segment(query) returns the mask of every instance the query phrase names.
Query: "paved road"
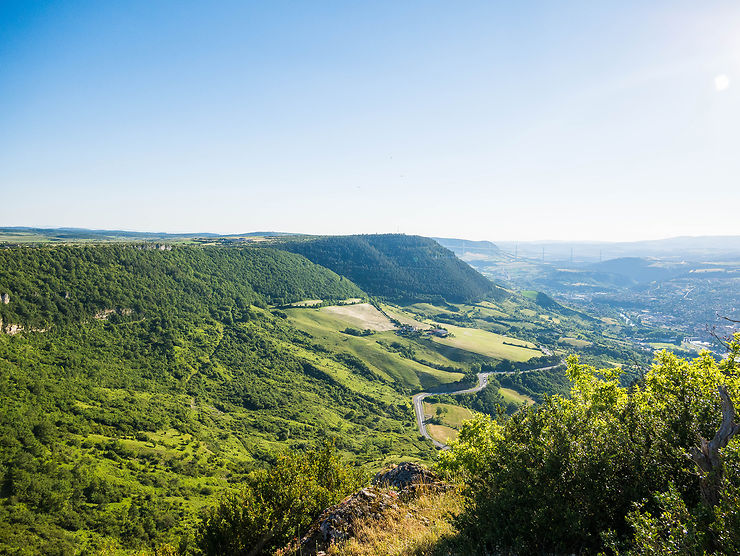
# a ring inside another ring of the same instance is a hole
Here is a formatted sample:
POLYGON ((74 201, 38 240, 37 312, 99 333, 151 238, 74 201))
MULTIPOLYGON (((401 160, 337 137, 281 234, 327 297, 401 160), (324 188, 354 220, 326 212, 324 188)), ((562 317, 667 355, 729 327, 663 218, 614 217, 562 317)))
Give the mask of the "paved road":
POLYGON ((432 442, 435 447, 442 449, 448 449, 447 445, 432 438, 428 433, 424 419, 423 405, 423 401, 426 397, 437 394, 458 395, 478 392, 488 385, 488 379, 490 375, 509 375, 518 372, 525 373, 550 370, 561 366, 562 363, 555 365, 533 369, 518 371, 478 373, 478 385, 474 387, 458 390, 451 391, 441 390, 433 392, 422 392, 417 394, 412 397, 417 423, 420 434, 432 442))

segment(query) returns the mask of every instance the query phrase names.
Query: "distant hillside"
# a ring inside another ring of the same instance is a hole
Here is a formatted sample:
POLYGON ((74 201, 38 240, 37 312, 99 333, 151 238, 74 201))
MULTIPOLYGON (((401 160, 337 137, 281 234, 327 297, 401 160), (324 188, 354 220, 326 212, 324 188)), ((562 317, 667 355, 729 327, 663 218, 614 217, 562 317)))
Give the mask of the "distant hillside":
POLYGON ((679 261, 683 260, 698 261, 740 258, 740 235, 738 236, 714 236, 678 237, 666 239, 630 242, 614 242, 550 241, 533 242, 497 241, 496 244, 505 252, 509 254, 517 253, 519 257, 541 260, 544 256, 545 261, 573 261, 577 263, 592 262, 616 258, 639 257, 652 257, 679 261))
POLYGON ((425 300, 441 298, 451 302, 461 302, 486 296, 499 290, 495 285, 449 251, 430 238, 397 234, 381 235, 363 235, 322 237, 313 239, 281 241, 272 245, 302 255, 310 260, 352 280, 370 294, 398 300, 425 300))
POLYGON ((299 256, 274 249, 177 247, 167 250, 152 249, 139 245, 107 245, 103 246, 61 246, 38 248, 20 247, 0 250, 0 294, 8 293, 12 303, 0 305, 0 317, 4 322, 39 327, 77 321, 101 311, 125 308, 136 314, 160 310, 167 305, 177 312, 191 312, 196 305, 227 311, 235 304, 242 306, 261 303, 283 304, 309 298, 338 299, 361 297, 365 294, 352 282, 299 256))
POLYGON ((605 272, 624 277, 630 280, 634 283, 648 283, 650 282, 669 279, 679 274, 688 272, 690 269, 687 264, 681 265, 671 265, 663 264, 659 261, 635 257, 627 257, 623 258, 613 259, 604 262, 591 265, 592 269, 597 272, 605 272))
POLYGON ((225 235, 205 232, 197 233, 180 233, 146 232, 119 230, 103 230, 79 228, 45 228, 23 227, 0 227, 0 244, 51 243, 92 243, 143 241, 148 242, 155 241, 174 242, 178 243, 191 241, 244 239, 293 235, 282 232, 252 232, 239 234, 225 235))
POLYGON ((500 255, 502 252, 496 244, 489 241, 475 241, 463 239, 451 238, 442 238, 434 237, 433 239, 445 248, 449 249, 465 260, 464 254, 472 257, 481 256, 488 258, 500 255))

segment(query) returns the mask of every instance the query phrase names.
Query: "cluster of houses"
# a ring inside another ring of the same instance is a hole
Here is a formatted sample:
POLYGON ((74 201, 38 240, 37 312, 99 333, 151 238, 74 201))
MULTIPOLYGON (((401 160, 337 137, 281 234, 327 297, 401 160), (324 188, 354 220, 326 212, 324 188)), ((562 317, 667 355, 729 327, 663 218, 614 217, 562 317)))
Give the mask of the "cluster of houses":
POLYGON ((413 336, 422 335, 435 336, 443 338, 448 336, 450 334, 446 329, 438 327, 429 329, 430 328, 421 328, 406 324, 403 324, 398 327, 397 334, 404 336, 413 336))

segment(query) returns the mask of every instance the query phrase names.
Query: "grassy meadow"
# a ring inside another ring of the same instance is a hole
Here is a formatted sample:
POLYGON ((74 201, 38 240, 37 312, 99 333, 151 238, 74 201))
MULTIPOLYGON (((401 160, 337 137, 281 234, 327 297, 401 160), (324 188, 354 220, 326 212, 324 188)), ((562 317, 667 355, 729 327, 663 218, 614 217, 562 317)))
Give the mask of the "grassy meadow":
MULTIPOLYGON (((459 368, 459 364, 436 351, 422 344, 399 336, 390 330, 376 332, 368 336, 355 336, 341 332, 349 327, 364 329, 392 326, 391 322, 378 311, 374 314, 368 311, 351 313, 337 312, 335 307, 323 307, 318 309, 289 309, 285 310, 292 325, 298 329, 311 335, 316 342, 329 349, 351 354, 363 361, 378 378, 387 381, 395 381, 402 387, 414 392, 432 389, 441 385, 459 381, 464 375, 459 372, 447 372, 420 363, 402 355, 404 348, 411 348, 418 357, 435 364, 459 368), (365 314, 366 320, 357 320, 361 314, 365 314), (398 345, 398 349, 389 348, 393 343, 398 345), (380 317, 384 318, 387 324, 383 323, 380 317)), ((358 306, 348 306, 343 309, 358 306)))

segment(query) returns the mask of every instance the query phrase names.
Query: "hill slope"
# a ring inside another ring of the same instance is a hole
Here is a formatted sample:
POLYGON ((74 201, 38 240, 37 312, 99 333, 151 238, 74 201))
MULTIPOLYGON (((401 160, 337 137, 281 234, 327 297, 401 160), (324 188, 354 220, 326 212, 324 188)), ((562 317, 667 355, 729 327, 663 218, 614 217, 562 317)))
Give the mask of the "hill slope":
POLYGON ((498 291, 496 286, 449 251, 430 238, 398 234, 338 236, 279 241, 273 246, 303 255, 310 260, 352 280, 370 294, 397 300, 427 300, 443 298, 448 301, 461 302, 486 296, 498 291))
POLYGON ((361 362, 340 356, 293 328, 279 311, 270 312, 266 305, 313 297, 332 299, 365 295, 355 284, 294 254, 276 250, 180 247, 167 251, 110 245, 90 247, 21 248, 0 250, 0 294, 9 293, 8 303, 0 306, 5 333, 0 334, 0 553, 98 553, 105 547, 131 551, 188 535, 199 509, 242 480, 248 471, 271 462, 287 447, 300 450, 334 437, 340 450, 361 462, 383 462, 394 452, 429 458, 431 448, 417 436, 409 401, 391 382, 368 372, 361 362))

